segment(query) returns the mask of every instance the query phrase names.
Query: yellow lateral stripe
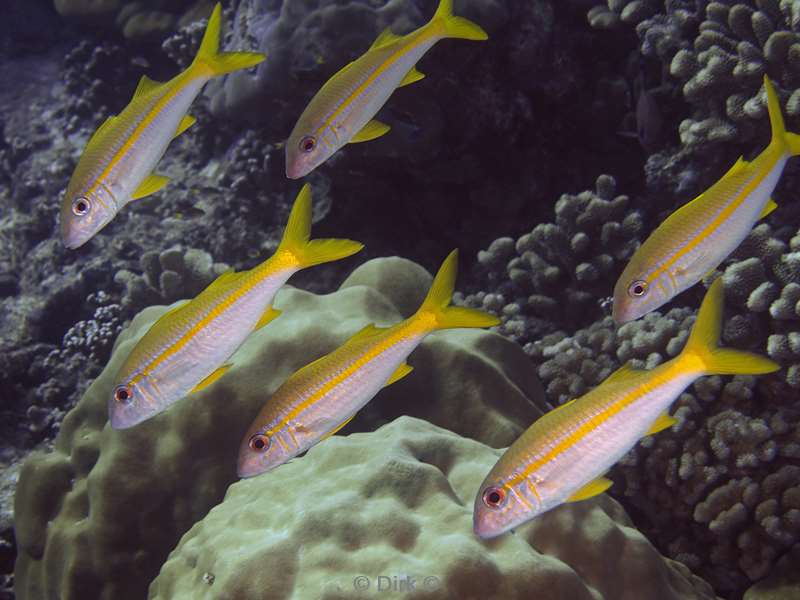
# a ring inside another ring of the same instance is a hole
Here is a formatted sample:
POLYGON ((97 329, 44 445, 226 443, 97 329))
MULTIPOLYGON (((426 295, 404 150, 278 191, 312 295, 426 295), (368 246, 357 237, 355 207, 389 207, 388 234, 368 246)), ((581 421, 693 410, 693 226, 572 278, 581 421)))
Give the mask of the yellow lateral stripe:
POLYGON ((721 223, 728 219, 732 213, 736 211, 752 192, 772 170, 777 162, 777 158, 771 161, 772 163, 769 168, 764 168, 763 173, 754 177, 734 199, 719 213, 715 219, 700 232, 697 236, 689 239, 685 245, 661 266, 655 269, 651 275, 647 279, 649 284, 663 272, 668 269, 681 258, 690 252, 700 244, 714 231, 719 227, 721 223))
POLYGON ((319 138, 325 129, 329 127, 348 106, 359 96, 381 75, 392 65, 408 52, 416 47, 431 34, 427 33, 428 29, 424 29, 418 38, 405 45, 400 45, 400 50, 392 54, 382 63, 376 68, 370 76, 351 93, 323 123, 317 130, 315 137, 319 138))
POLYGON ((114 155, 107 166, 91 187, 88 193, 91 193, 95 191, 99 183, 105 179, 136 143, 146 129, 172 99, 187 85, 192 81, 191 73, 187 70, 177 76, 187 75, 187 81, 182 83, 177 82, 160 98, 149 112, 145 116, 119 150, 114 155))
POLYGON ((351 376, 369 362, 396 344, 403 338, 425 331, 419 324, 419 320, 413 317, 406 322, 404 327, 398 327, 404 323, 399 323, 388 330, 385 337, 347 367, 327 381, 317 390, 307 398, 294 407, 283 417, 274 430, 280 430, 286 426, 288 422, 321 400, 328 392, 351 376))
MULTIPOLYGON (((250 291, 267 277, 274 274, 272 269, 265 268, 265 273, 258 276, 254 275, 246 280, 240 287, 236 289, 224 300, 218 304, 214 305, 207 315, 174 342, 166 347, 145 366, 142 371, 131 379, 132 385, 142 378, 149 375, 157 366, 179 351, 198 333, 218 316, 250 291)), ((268 265, 272 263, 278 254, 271 256, 268 265)))
MULTIPOLYGON (((670 370, 657 375, 652 382, 645 382, 624 395, 618 400, 611 403, 578 427, 571 431, 540 458, 529 463, 519 472, 509 479, 508 484, 515 485, 528 478, 532 472, 557 457, 568 448, 579 442, 589 434, 638 400, 643 396, 662 385, 665 379, 671 379, 670 370)), ((675 367, 680 367, 681 363, 677 363, 675 367)))

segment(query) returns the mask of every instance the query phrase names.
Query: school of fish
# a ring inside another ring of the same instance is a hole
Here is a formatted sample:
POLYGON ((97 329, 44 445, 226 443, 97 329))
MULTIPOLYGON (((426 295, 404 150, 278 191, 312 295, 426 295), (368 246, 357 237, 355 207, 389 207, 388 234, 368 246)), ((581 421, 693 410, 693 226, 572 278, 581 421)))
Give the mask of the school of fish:
MULTIPOLYGON (((605 473, 642 438, 670 427, 676 422, 667 411, 682 392, 700 377, 713 374, 769 374, 780 365, 759 355, 719 346, 724 294, 721 277, 710 284, 684 349, 677 357, 647 371, 624 365, 591 391, 541 416, 504 452, 476 492, 472 528, 481 539, 498 536, 562 504, 596 496, 611 487, 605 473)), ((348 239, 311 239, 311 191, 307 183, 297 195, 282 239, 274 254, 250 270, 222 274, 195 298, 181 302, 158 319, 136 343, 117 372, 108 405, 110 425, 117 430, 134 427, 211 385, 235 368, 235 353, 252 332, 266 326, 281 314, 271 306, 275 295, 293 274, 305 268, 349 257, 364 247, 348 239)), ((454 250, 443 262, 422 305, 414 315, 390 327, 366 326, 336 349, 299 369, 268 399, 242 435, 237 464, 239 477, 253 477, 278 467, 339 431, 384 387, 413 373, 406 360, 425 337, 440 329, 496 326, 500 320, 482 311, 450 305, 456 278, 458 251, 454 250)), ((172 139, 192 125, 189 107, 210 78, 258 65, 266 56, 249 52, 220 52, 221 5, 215 5, 195 59, 189 67, 164 84, 142 77, 130 103, 117 115, 109 117, 90 138, 66 189, 60 214, 62 240, 68 248, 78 248, 93 238, 127 203, 162 190, 168 179, 153 172, 172 139)), ((662 306, 715 270, 741 243, 758 220, 777 208, 771 196, 790 157, 800 154, 800 136, 786 131, 775 89, 765 75, 764 84, 772 133, 770 144, 752 161, 738 160, 714 185, 668 217, 635 252, 614 286, 612 316, 619 325, 639 318, 662 306)), ((331 76, 302 112, 285 144, 286 176, 293 180, 309 174, 345 145, 376 139, 391 129, 374 117, 396 89, 423 79, 415 64, 441 39, 488 40, 481 26, 453 14, 452 0, 441 0, 429 23, 403 36, 386 29, 362 55, 331 76)), ((195 401, 213 401, 213 395, 199 395, 195 401)))

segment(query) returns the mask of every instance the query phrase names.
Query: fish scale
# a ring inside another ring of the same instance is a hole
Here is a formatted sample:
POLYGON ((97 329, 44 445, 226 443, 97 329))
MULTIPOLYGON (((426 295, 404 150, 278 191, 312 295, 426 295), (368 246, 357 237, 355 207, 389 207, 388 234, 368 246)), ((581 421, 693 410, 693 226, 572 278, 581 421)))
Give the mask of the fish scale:
POLYGON ((284 236, 275 254, 251 270, 239 273, 229 272, 220 276, 194 299, 162 315, 136 344, 116 374, 114 393, 108 402, 112 426, 116 428, 131 427, 161 412, 186 395, 210 385, 229 368, 226 363, 251 332, 267 323, 278 314, 270 308, 275 292, 299 269, 350 256, 362 248, 361 244, 347 240, 309 240, 312 213, 310 188, 306 184, 301 191, 292 209, 284 236))
POLYGON ((479 26, 452 14, 452 0, 441 0, 433 18, 424 26, 404 36, 394 35, 387 28, 376 40, 366 53, 347 65, 331 77, 313 98, 301 115, 291 133, 286 145, 286 176, 294 179, 308 174, 346 144, 374 139, 386 133, 389 127, 372 119, 392 94, 396 88, 413 82, 422 77, 413 67, 429 49, 441 39, 454 38, 473 40, 487 40, 486 34, 479 26))
POLYGON ((343 426, 385 386, 410 373, 406 359, 426 336, 435 330, 456 327, 486 327, 498 324, 497 317, 472 309, 448 306, 453 292, 457 255, 455 250, 445 260, 436 276, 425 300, 419 310, 409 318, 389 328, 366 327, 334 351, 297 371, 274 393, 253 421, 244 436, 239 451, 238 472, 241 477, 253 476, 281 465, 337 431, 343 426))
POLYGON ((203 87, 211 78, 259 64, 266 57, 255 53, 220 53, 221 6, 217 4, 212 12, 196 58, 188 68, 168 82, 157 83, 143 76, 131 101, 117 116, 109 117, 89 140, 67 187, 61 207, 60 220, 62 239, 67 247, 76 248, 84 244, 111 221, 122 208, 131 201, 154 193, 166 184, 166 177, 153 175, 153 171, 173 138, 194 121, 185 114, 203 87))
POLYGON ((480 486, 474 505, 473 524, 476 534, 485 538, 495 537, 565 502, 577 501, 602 493, 611 483, 603 475, 643 437, 671 426, 676 421, 666 413, 679 394, 700 376, 714 374, 764 374, 777 370, 780 365, 758 355, 718 347, 722 314, 723 290, 722 281, 719 277, 710 287, 684 349, 677 357, 649 371, 639 371, 625 365, 590 392, 544 415, 523 433, 501 457, 480 486))
POLYGON ((713 270, 742 243, 757 220, 769 214, 776 206, 769 198, 779 180, 788 159, 800 153, 800 136, 786 131, 777 97, 770 81, 764 77, 772 133, 770 144, 751 162, 741 159, 718 181, 702 194, 670 215, 648 238, 634 254, 615 284, 612 315, 616 323, 624 323, 638 318, 668 302, 676 295, 692 286, 713 270))

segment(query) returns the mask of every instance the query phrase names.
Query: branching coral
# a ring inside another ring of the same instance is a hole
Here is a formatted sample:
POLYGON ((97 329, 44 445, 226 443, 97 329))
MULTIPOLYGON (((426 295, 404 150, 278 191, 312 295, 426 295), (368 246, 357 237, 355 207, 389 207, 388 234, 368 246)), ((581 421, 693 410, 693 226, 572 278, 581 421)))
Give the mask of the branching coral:
POLYGON ((143 274, 139 275, 127 270, 122 270, 116 273, 114 278, 117 283, 126 286, 121 303, 127 312, 136 311, 153 304, 168 304, 182 298, 190 298, 195 296, 229 267, 223 263, 214 263, 212 258, 207 252, 192 248, 184 250, 177 247, 160 252, 150 251, 143 254, 140 262, 143 274))
POLYGON ((500 316, 503 322, 499 329, 502 333, 524 345, 557 327, 588 323, 604 314, 598 299, 611 293, 611 284, 637 246, 643 226, 641 215, 636 211, 628 211, 629 197, 616 194, 616 182, 611 176, 602 175, 597 179, 595 191, 585 191, 575 195, 563 194, 555 204, 555 222, 539 224, 530 232, 517 239, 503 238, 494 241, 487 250, 479 253, 479 277, 482 281, 482 291, 460 298, 463 303, 485 309, 500 316))
POLYGON ((684 146, 695 148, 726 142, 748 142, 767 131, 766 99, 762 86, 763 75, 768 74, 778 88, 786 114, 797 124, 800 114, 800 57, 800 10, 795 2, 787 0, 757 0, 755 4, 733 0, 693 2, 686 0, 674 0, 666 2, 622 1, 609 0, 608 5, 593 8, 589 13, 589 22, 596 27, 614 27, 620 20, 637 28, 643 54, 660 60, 682 87, 683 96, 693 109, 691 117, 683 120, 678 130, 684 146))

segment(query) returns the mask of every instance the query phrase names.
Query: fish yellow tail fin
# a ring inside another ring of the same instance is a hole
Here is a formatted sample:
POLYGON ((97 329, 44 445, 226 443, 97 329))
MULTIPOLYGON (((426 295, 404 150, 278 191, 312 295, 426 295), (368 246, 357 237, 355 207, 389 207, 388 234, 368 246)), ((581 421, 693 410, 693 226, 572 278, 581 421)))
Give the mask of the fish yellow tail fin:
POLYGON ((312 218, 310 185, 305 184, 298 195, 291 211, 284 235, 275 254, 285 259, 288 255, 290 261, 300 268, 304 268, 341 259, 356 253, 363 248, 363 244, 348 239, 325 239, 309 240, 312 218))
POLYGON ((442 29, 442 36, 445 37, 472 40, 485 40, 489 37, 484 30, 478 25, 464 18, 453 16, 452 0, 440 0, 440 3, 430 23, 442 29))
POLYGON ((211 70, 215 76, 250 67, 258 64, 266 58, 264 54, 245 52, 219 52, 219 47, 221 27, 221 5, 217 3, 211 15, 199 49, 192 65, 194 67, 200 65, 211 70))
POLYGON ((785 144, 792 155, 800 155, 800 135, 786 131, 779 101, 773 85, 766 75, 764 77, 764 85, 766 90, 768 111, 769 115, 772 132, 772 142, 785 144))
POLYGON ((697 318, 686 345, 681 355, 682 359, 696 361, 701 360, 703 374, 763 374, 773 372, 781 368, 777 363, 759 355, 738 350, 719 348, 721 328, 724 289, 721 276, 714 281, 709 289, 701 305, 697 318))
POLYGON ((498 325, 501 321, 493 315, 474 309, 463 307, 449 306, 453 293, 457 270, 458 250, 453 250, 442 264, 434 279, 430 289, 422 305, 418 311, 417 316, 428 319, 432 317, 435 323, 433 329, 461 328, 480 328, 498 325))

